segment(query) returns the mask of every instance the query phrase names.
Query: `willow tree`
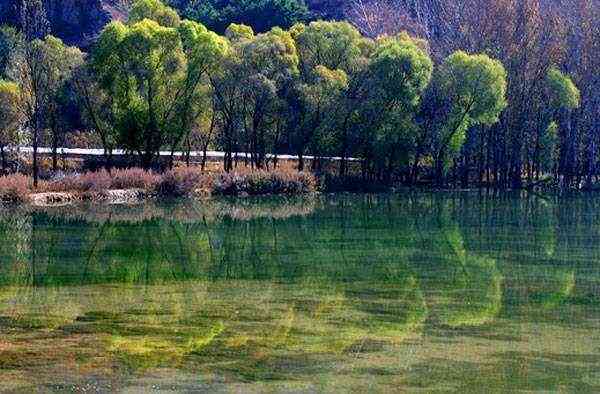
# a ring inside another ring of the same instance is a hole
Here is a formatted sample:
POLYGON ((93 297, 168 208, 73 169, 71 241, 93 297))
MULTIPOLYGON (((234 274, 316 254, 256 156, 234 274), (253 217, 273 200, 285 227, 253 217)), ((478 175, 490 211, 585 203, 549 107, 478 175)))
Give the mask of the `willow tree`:
POLYGON ((370 93, 369 99, 363 107, 362 137, 360 154, 363 159, 363 175, 365 174, 366 166, 375 162, 380 174, 384 173, 389 180, 399 159, 406 161, 413 150, 415 135, 414 117, 423 93, 429 84, 432 76, 433 65, 425 42, 411 38, 405 32, 393 37, 380 39, 370 59, 369 67, 370 93))
POLYGON ((274 28, 268 32, 255 35, 249 26, 233 24, 226 30, 226 35, 230 42, 231 49, 220 70, 211 77, 218 111, 222 120, 221 141, 225 154, 224 168, 229 171, 232 167, 232 152, 237 149, 240 142, 244 145, 245 150, 250 153, 252 165, 262 169, 266 164, 267 153, 275 148, 282 132, 283 124, 282 116, 285 111, 282 91, 298 72, 298 58, 294 41, 290 33, 278 28, 274 28))
POLYGON ((433 156, 436 167, 436 177, 438 182, 443 182, 448 164, 460 151, 469 128, 475 125, 490 125, 498 121, 498 117, 506 105, 506 71, 500 62, 482 54, 478 55, 470 55, 462 51, 457 51, 445 59, 439 70, 435 79, 436 91, 444 105, 442 113, 436 121, 436 128, 433 140, 433 156))
MULTIPOLYGON (((298 50, 300 78, 298 89, 326 95, 319 100, 329 102, 327 108, 316 104, 314 94, 304 95, 308 100, 295 102, 297 120, 291 132, 295 137, 296 152, 303 152, 307 145, 312 141, 316 131, 329 131, 330 136, 322 136, 321 140, 336 145, 336 150, 342 158, 340 172, 345 175, 347 158, 351 148, 350 132, 354 115, 366 96, 366 88, 364 76, 366 69, 366 53, 367 41, 353 26, 346 22, 336 22, 316 21, 307 25, 297 24, 290 29, 298 50), (332 79, 324 77, 326 69, 332 79), (339 91, 343 88, 343 94, 339 91), (340 84, 342 78, 344 83, 340 84)), ((315 150, 321 150, 321 145, 315 150)))
POLYGON ((37 187, 38 179, 38 146, 42 131, 48 124, 48 112, 66 81, 70 79, 74 71, 83 61, 83 53, 75 47, 66 46, 60 39, 49 35, 44 40, 36 39, 25 44, 12 58, 9 73, 13 80, 19 85, 20 101, 20 109, 22 113, 24 123, 30 131, 33 150, 33 174, 34 186, 37 187))
POLYGON ((575 167, 577 159, 576 145, 577 143, 573 130, 569 113, 580 105, 580 94, 579 90, 568 75, 564 74, 555 67, 551 67, 548 71, 546 77, 546 96, 548 100, 548 113, 546 123, 555 122, 559 131, 559 152, 557 174, 560 173, 564 178, 564 182, 563 186, 569 187, 575 172, 575 167))
POLYGON ((0 154, 2 166, 2 172, 5 173, 7 165, 6 152, 7 147, 18 142, 18 130, 20 125, 21 113, 19 109, 20 104, 19 102, 20 94, 18 85, 12 82, 6 81, 0 79, 0 154))
POLYGON ((190 110, 202 89, 208 71, 219 62, 228 49, 226 41, 196 22, 180 21, 170 9, 157 0, 142 0, 134 4, 128 23, 112 22, 103 30, 91 58, 91 66, 100 87, 110 99, 110 111, 117 133, 117 140, 125 149, 138 154, 144 167, 149 167, 161 148, 167 144, 174 146, 180 143, 191 129, 190 110))
POLYGON ((162 26, 171 27, 176 27, 182 22, 176 10, 167 6, 160 0, 137 0, 132 4, 128 14, 128 19, 129 23, 139 22, 146 19, 154 20, 162 26))
POLYGON ((269 32, 256 35, 253 40, 244 41, 239 48, 242 63, 240 79, 244 88, 242 93, 242 125, 254 165, 261 169, 265 164, 267 150, 275 148, 281 133, 283 123, 280 115, 285 111, 281 91, 298 72, 298 57, 294 40, 289 33, 279 28, 274 28, 269 32))
POLYGON ((313 70, 311 75, 306 82, 298 80, 288 92, 287 98, 288 110, 288 138, 291 142, 292 148, 298 157, 298 170, 303 171, 304 167, 306 150, 310 148, 313 155, 313 166, 316 166, 318 156, 323 152, 327 143, 327 126, 336 124, 338 107, 341 103, 348 87, 348 76, 343 70, 339 69, 332 70, 322 65, 317 65, 313 70))

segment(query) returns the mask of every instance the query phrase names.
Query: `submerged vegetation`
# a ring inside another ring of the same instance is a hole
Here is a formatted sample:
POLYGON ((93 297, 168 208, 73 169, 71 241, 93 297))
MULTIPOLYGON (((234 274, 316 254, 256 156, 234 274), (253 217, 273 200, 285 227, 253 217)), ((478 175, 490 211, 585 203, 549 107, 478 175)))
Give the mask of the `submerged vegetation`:
POLYGON ((440 195, 415 193, 407 196, 323 196, 211 201, 207 204, 186 200, 173 205, 153 204, 130 207, 92 205, 88 209, 40 208, 0 211, 0 389, 32 390, 47 385, 96 385, 99 390, 146 389, 153 384, 190 390, 205 389, 283 390, 342 391, 361 387, 379 390, 418 387, 429 391, 441 386, 466 391, 478 389, 484 381, 489 387, 596 391, 600 384, 594 372, 599 360, 596 354, 600 273, 596 267, 598 234, 592 230, 598 201, 577 198, 558 202, 534 198, 465 194, 440 195))

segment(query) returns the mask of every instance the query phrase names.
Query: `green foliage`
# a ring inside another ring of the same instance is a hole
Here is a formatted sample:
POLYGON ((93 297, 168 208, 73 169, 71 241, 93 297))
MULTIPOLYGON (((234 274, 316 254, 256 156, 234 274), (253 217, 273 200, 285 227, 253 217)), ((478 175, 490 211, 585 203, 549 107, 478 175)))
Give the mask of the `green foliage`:
POLYGON ((180 20, 179 16, 175 10, 165 5, 159 0, 136 0, 131 9, 128 22, 129 24, 133 24, 137 22, 140 22, 145 19, 149 19, 158 23, 159 25, 169 27, 176 27, 180 24, 180 20))
POLYGON ((325 66, 321 65, 316 66, 314 71, 315 75, 315 81, 329 89, 336 90, 345 90, 348 86, 348 77, 346 73, 342 70, 337 69, 335 70, 330 70, 325 66))
POLYGON ((499 115, 506 106, 506 92, 507 86, 505 69, 499 61, 491 59, 486 55, 470 55, 462 51, 457 51, 446 58, 440 68, 436 79, 437 91, 445 102, 445 113, 438 125, 437 148, 438 173, 441 172, 441 168, 448 164, 447 159, 457 154, 462 146, 466 137, 467 130, 473 125, 490 125, 498 121, 499 115))
POLYGON ((355 128, 359 130, 359 154, 365 161, 362 168, 381 173, 386 168, 388 178, 399 159, 404 164, 414 150, 417 128, 413 120, 422 95, 431 80, 433 65, 425 46, 404 33, 394 37, 386 37, 378 40, 370 50, 367 77, 368 82, 366 98, 358 110, 359 115, 355 128))
POLYGON ((552 105, 558 108, 562 108, 573 109, 579 107, 580 103, 580 94, 579 90, 568 75, 563 74, 560 70, 552 66, 548 71, 546 80, 549 89, 552 102, 552 105))
POLYGON ((170 3, 177 6, 185 17, 202 23, 211 29, 219 33, 224 33, 231 23, 248 25, 258 32, 265 32, 275 27, 287 28, 298 22, 309 20, 309 12, 304 0, 210 0, 204 1, 178 0, 171 0, 170 3))
POLYGON ((357 29, 346 22, 334 22, 319 21, 311 22, 308 26, 300 25, 296 25, 291 29, 292 35, 295 39, 301 61, 301 67, 304 75, 310 75, 315 66, 322 65, 332 70, 341 69, 347 72, 353 70, 356 66, 361 53, 361 42, 363 39, 357 29))
POLYGON ((202 25, 193 21, 184 20, 179 26, 178 31, 181 38, 184 52, 187 57, 188 71, 196 75, 204 73, 217 66, 229 49, 227 41, 213 32, 209 31, 202 25))
POLYGON ((441 91, 450 99, 451 115, 459 115, 454 119, 454 124, 466 122, 470 125, 481 124, 488 125, 496 122, 501 112, 506 107, 506 72, 503 66, 499 61, 491 59, 486 55, 469 55, 462 51, 458 51, 448 57, 440 68, 439 80, 441 91))
MULTIPOLYGON (((281 134, 283 122, 281 118, 285 112, 283 97, 283 89, 289 85, 298 73, 298 65, 299 61, 295 43, 290 33, 279 28, 273 28, 270 32, 253 35, 251 29, 242 25, 231 25, 227 33, 231 41, 231 49, 221 66, 212 76, 211 80, 215 99, 215 110, 223 123, 221 139, 228 158, 240 143, 252 154, 252 162, 260 168, 264 166, 267 153, 270 153, 281 134)), ((225 169, 230 170, 230 161, 226 161, 225 169)))
POLYGON ((0 146, 3 147, 10 144, 18 142, 18 128, 21 117, 20 104, 20 93, 18 84, 0 79, 0 146))
POLYGON ((206 74, 218 65, 229 49, 227 41, 196 22, 179 20, 173 16, 174 11, 154 0, 147 0, 136 3, 129 23, 113 22, 104 29, 92 56, 92 67, 100 86, 111 99, 111 108, 120 143, 127 149, 143 154, 144 165, 149 165, 153 156, 165 143, 176 144, 189 133, 197 113, 201 111, 196 104, 207 90, 202 88, 206 74), (163 21, 167 25, 162 25, 154 20, 163 21), (149 15, 155 20, 147 19, 149 15))
POLYGON ((269 32, 257 35, 250 41, 244 42, 240 49, 245 68, 249 74, 259 73, 275 81, 279 81, 283 78, 288 78, 298 73, 298 55, 296 51, 296 46, 294 41, 289 33, 278 28, 275 28, 269 32))
POLYGON ((552 164, 555 163, 558 158, 558 143, 559 139, 558 134, 558 125, 556 122, 552 121, 544 131, 540 134, 539 141, 539 151, 537 159, 538 159, 541 166, 547 171, 551 170, 552 164))
POLYGON ((0 78, 5 78, 7 75, 7 69, 9 65, 11 58, 15 53, 18 49, 18 48, 22 43, 22 36, 17 30, 12 27, 8 26, 0 26, 0 78))
POLYGON ((370 69, 376 85, 384 96, 385 101, 400 102, 409 107, 417 105, 419 97, 428 85, 431 79, 433 68, 433 63, 427 52, 420 47, 417 42, 405 36, 400 36, 394 39, 386 39, 381 41, 372 56, 370 69))
POLYGON ((9 69, 9 76, 19 85, 20 97, 20 104, 23 117, 22 121, 27 125, 31 135, 31 142, 34 148, 33 167, 34 186, 37 187, 38 177, 37 149, 42 128, 49 127, 50 121, 60 113, 57 109, 56 102, 61 95, 76 69, 84 63, 84 55, 78 48, 66 46, 59 38, 48 35, 43 40, 35 39, 25 44, 11 58, 9 69))
POLYGON ((157 151, 168 136, 173 133, 174 117, 169 115, 175 92, 172 85, 179 83, 185 78, 186 59, 177 29, 162 26, 151 20, 146 19, 128 26, 116 22, 108 26, 100 40, 100 44, 94 54, 94 66, 101 76, 102 87, 115 96, 115 105, 113 109, 121 141, 126 148, 140 151, 144 148, 153 152, 157 151))
POLYGON ((231 23, 225 31, 225 35, 230 41, 249 40, 254 38, 254 33, 253 29, 249 26, 241 24, 231 23))

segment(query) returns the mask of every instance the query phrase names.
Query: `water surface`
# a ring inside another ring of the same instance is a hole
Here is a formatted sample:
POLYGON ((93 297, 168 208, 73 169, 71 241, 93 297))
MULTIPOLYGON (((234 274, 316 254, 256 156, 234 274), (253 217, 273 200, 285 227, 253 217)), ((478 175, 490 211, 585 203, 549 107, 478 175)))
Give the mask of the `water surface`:
POLYGON ((344 195, 303 198, 272 198, 119 206, 69 207, 46 209, 0 209, 0 392, 145 391, 157 390, 228 392, 345 392, 450 391, 473 392, 553 391, 600 392, 600 197, 549 199, 524 195, 437 194, 413 193, 400 195, 344 195))

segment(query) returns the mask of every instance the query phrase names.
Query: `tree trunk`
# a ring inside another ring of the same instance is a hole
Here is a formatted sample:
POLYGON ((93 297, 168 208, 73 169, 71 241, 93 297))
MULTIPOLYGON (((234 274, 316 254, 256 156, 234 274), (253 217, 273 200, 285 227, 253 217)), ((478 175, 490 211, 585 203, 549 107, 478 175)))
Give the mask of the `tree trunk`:
POLYGON ((7 161, 6 160, 5 148, 2 144, 2 146, 0 146, 0 151, 2 166, 2 174, 6 174, 7 161))
POLYGON ((185 160, 187 168, 188 167, 190 166, 190 162, 191 146, 188 140, 188 142, 186 145, 185 160))
POLYGON ((444 186, 445 182, 444 164, 445 156, 445 148, 442 148, 438 153, 436 160, 435 182, 439 187, 444 186))
POLYGON ((58 139, 56 135, 56 132, 53 133, 52 146, 52 168, 54 173, 56 173, 58 169, 58 159, 57 155, 58 143, 58 139))
POLYGON ((304 160, 303 156, 302 151, 299 151, 298 154, 298 171, 303 171, 304 169, 304 160))
POLYGON ((201 170, 204 171, 205 169, 207 158, 207 146, 206 144, 203 148, 203 154, 201 162, 201 170))
POLYGON ((417 150, 414 160, 410 176, 410 182, 413 186, 414 185, 416 184, 418 180, 419 170, 419 165, 420 157, 421 155, 419 150, 417 150))
POLYGON ((39 125, 39 121, 36 119, 32 141, 33 143, 33 159, 32 163, 33 181, 33 187, 37 189, 38 185, 39 170, 38 165, 38 145, 39 125))

